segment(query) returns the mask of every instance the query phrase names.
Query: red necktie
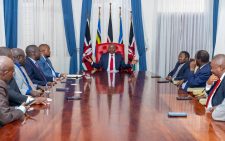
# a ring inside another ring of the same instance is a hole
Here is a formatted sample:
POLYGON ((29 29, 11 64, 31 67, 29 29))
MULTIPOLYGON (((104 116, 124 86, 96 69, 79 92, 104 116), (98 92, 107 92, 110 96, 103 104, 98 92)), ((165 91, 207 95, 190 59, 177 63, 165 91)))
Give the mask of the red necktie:
POLYGON ((111 53, 110 66, 110 71, 113 71, 113 64, 114 66, 113 61, 113 55, 111 53))
POLYGON ((207 97, 206 107, 208 107, 209 101, 211 101, 212 98, 215 93, 215 92, 220 84, 221 80, 219 80, 221 79, 217 80, 214 87, 210 92, 208 98, 207 97))

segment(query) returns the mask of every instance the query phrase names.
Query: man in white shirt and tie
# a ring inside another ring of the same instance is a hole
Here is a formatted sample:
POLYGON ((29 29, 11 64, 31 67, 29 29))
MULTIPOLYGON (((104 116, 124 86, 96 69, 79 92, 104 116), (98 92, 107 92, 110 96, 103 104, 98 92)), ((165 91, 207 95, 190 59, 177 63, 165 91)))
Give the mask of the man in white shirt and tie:
POLYGON ((225 121, 225 55, 223 54, 218 54, 212 59, 211 64, 211 70, 212 74, 208 80, 206 85, 207 97, 206 108, 208 111, 214 110, 212 113, 212 118, 215 120, 221 121, 225 121))

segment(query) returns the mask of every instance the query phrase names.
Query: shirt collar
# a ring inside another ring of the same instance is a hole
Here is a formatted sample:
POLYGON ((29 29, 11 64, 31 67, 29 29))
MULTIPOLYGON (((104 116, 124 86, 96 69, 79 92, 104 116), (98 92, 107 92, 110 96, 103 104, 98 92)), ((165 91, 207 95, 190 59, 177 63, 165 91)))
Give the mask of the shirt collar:
POLYGON ((30 57, 28 57, 34 64, 38 61, 36 61, 30 57))
POLYGON ((45 61, 46 61, 46 60, 45 56, 41 55, 41 58, 42 56, 45 61))
POLYGON ((115 53, 111 54, 111 53, 108 54, 111 56, 115 56, 115 53))
POLYGON ((202 69, 205 65, 209 64, 207 63, 203 65, 198 69, 202 69))
POLYGON ((225 76, 225 73, 223 73, 223 74, 220 78, 221 82, 225 76))

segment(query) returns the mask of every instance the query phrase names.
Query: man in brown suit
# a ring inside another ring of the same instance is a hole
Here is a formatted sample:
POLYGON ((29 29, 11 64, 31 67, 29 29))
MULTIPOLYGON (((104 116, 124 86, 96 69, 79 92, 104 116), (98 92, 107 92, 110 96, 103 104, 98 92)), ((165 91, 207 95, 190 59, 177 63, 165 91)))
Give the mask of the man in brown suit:
POLYGON ((0 124, 2 124, 4 125, 15 120, 17 120, 23 117, 23 116, 26 111, 26 110, 25 106, 22 105, 18 107, 10 107, 9 105, 7 87, 7 83, 12 79, 14 71, 14 66, 13 61, 9 58, 4 56, 0 56, 0 124))

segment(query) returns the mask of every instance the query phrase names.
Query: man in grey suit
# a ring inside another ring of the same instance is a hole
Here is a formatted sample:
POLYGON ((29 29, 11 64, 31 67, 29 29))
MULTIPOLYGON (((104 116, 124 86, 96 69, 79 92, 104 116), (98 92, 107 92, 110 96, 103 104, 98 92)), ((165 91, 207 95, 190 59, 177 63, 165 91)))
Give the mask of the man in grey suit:
POLYGON ((21 94, 26 95, 30 95, 34 97, 38 97, 42 95, 44 93, 40 90, 36 90, 38 86, 33 84, 33 83, 30 79, 24 67, 25 65, 25 54, 23 50, 18 48, 14 48, 13 50, 12 48, 12 53, 13 57, 15 72, 14 78, 16 82, 21 93, 21 94))
POLYGON ((22 105, 18 107, 10 107, 9 105, 7 87, 7 83, 12 79, 14 71, 14 66, 13 61, 9 58, 5 56, 0 56, 0 120, 3 125, 4 125, 15 120, 17 120, 23 117, 23 116, 26 111, 26 110, 25 106, 22 105))
POLYGON ((206 91, 208 91, 208 96, 206 104, 207 109, 210 109, 211 108, 215 110, 212 113, 212 117, 214 120, 221 121, 225 121, 225 100, 224 102, 225 96, 225 55, 221 54, 218 54, 212 59, 211 64, 211 70, 212 74, 208 80, 206 86, 206 91))

